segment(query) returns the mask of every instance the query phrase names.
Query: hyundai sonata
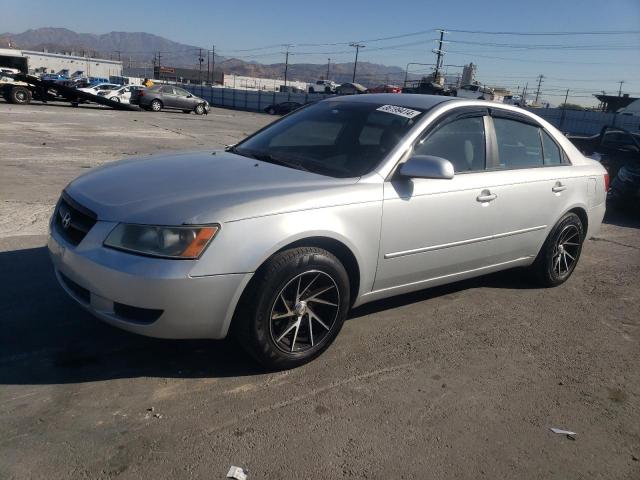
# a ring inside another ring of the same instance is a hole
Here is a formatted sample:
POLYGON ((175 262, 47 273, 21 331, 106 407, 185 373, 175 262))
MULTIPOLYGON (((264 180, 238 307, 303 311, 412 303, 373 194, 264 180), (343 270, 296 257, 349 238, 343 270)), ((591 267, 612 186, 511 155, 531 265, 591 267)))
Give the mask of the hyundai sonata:
POLYGON ((577 264, 584 239, 598 231, 604 214, 608 176, 600 164, 583 156, 557 129, 530 112, 501 104, 439 96, 383 94, 328 99, 305 107, 273 123, 226 150, 166 155, 111 164, 91 171, 71 182, 64 190, 51 220, 49 247, 58 280, 68 294, 97 317, 113 325, 139 334, 167 338, 222 338, 232 333, 252 355, 270 368, 293 368, 319 355, 333 342, 351 308, 375 300, 514 267, 528 267, 543 286, 555 286, 569 279, 577 264))

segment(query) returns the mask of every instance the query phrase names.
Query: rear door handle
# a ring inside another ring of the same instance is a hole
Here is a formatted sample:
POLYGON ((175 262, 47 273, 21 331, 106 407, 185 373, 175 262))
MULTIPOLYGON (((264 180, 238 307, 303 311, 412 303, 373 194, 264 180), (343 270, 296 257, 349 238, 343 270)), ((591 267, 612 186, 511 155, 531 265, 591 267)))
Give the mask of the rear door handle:
POLYGON ((561 182, 557 182, 552 189, 552 190, 554 193, 558 193, 563 191, 567 189, 567 186, 562 184, 561 182))
POLYGON ((478 202, 489 202, 494 200, 498 197, 497 196, 496 194, 492 194, 489 190, 483 190, 477 198, 476 198, 478 202))

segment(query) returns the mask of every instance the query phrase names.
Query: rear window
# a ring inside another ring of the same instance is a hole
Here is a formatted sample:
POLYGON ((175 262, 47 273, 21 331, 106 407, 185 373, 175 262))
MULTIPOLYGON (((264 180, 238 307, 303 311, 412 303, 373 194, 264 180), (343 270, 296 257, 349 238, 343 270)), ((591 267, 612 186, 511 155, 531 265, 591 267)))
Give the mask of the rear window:
POLYGON ((499 160, 501 168, 520 168, 535 167, 543 165, 542 146, 538 127, 526 123, 508 119, 498 118, 493 118, 498 148, 499 160))

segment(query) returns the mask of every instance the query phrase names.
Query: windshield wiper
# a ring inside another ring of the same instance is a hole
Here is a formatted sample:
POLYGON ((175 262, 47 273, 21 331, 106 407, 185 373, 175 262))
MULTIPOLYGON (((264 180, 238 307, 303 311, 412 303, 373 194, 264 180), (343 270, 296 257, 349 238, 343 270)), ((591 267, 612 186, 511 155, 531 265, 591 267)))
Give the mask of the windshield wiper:
POLYGON ((235 146, 230 148, 226 151, 233 153, 244 156, 250 158, 266 162, 300 170, 309 172, 310 170, 300 163, 293 161, 289 161, 272 155, 267 153, 261 153, 243 149, 244 150, 239 151, 235 146))

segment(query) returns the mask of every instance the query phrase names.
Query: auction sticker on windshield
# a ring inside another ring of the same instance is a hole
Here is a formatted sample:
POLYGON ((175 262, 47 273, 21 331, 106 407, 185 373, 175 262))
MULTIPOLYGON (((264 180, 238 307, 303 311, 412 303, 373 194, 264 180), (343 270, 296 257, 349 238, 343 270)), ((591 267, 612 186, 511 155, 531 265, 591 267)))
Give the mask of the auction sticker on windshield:
POLYGON ((376 109, 378 111, 389 113, 404 117, 410 119, 415 117, 422 112, 411 109, 403 107, 391 105, 384 105, 376 109))

